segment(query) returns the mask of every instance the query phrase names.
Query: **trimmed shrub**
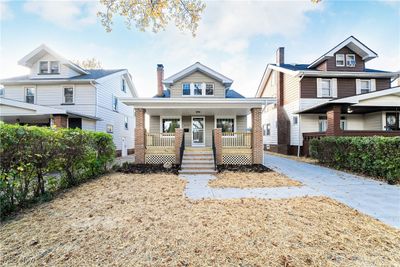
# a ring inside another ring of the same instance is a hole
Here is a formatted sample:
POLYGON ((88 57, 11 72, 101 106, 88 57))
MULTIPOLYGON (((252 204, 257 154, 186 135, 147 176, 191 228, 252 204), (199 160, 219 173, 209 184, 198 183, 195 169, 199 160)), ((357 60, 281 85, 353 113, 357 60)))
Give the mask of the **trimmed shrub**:
POLYGON ((18 208, 25 207, 28 203, 43 199, 48 199, 51 194, 65 187, 73 186, 106 172, 108 166, 113 161, 115 148, 111 135, 104 133, 85 131, 78 129, 59 129, 31 126, 23 126, 0 123, 0 216, 3 217, 18 208))
POLYGON ((310 156, 317 159, 322 163, 335 168, 353 171, 375 177, 385 179, 388 183, 393 184, 400 182, 400 137, 385 137, 376 136, 372 137, 326 137, 319 139, 314 139, 310 141, 310 156))

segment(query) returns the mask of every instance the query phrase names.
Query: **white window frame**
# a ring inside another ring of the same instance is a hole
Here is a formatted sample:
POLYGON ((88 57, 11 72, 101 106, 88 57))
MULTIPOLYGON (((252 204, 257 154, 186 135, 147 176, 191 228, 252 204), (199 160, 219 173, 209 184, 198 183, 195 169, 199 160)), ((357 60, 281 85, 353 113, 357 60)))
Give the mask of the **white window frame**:
POLYGON ((344 54, 336 54, 336 66, 339 67, 344 67, 346 63, 345 56, 344 54), (340 61, 339 57, 342 57, 341 61, 343 62, 342 64, 338 64, 338 61, 340 61))
POLYGON ((47 60, 48 61, 44 60, 41 60, 43 61, 39 61, 38 68, 38 75, 51 75, 60 74, 60 62, 57 60, 49 60, 51 61, 47 60), (58 66, 58 72, 56 73, 51 73, 51 62, 57 62, 58 66), (47 64, 47 71, 46 73, 42 73, 40 67, 42 62, 46 62, 47 64))
MULTIPOLYGON (((182 116, 160 116, 160 123, 159 121, 160 128, 160 132, 161 134, 164 133, 163 130, 163 119, 179 119, 179 122, 180 128, 183 128, 182 121, 182 116)), ((174 136, 162 136, 162 138, 174 138, 174 136)))
POLYGON ((271 123, 267 123, 266 125, 265 123, 265 135, 263 136, 271 136, 271 127, 272 129, 271 123))
POLYGON ((125 130, 129 130, 129 120, 128 116, 124 116, 124 126, 125 130))
POLYGON ((36 104, 37 100, 37 90, 36 86, 25 86, 24 89, 24 102, 30 104, 36 104), (34 89, 34 99, 33 103, 29 103, 25 100, 28 100, 26 99, 27 95, 27 89, 29 88, 34 89))
POLYGON ((126 87, 127 83, 126 85, 126 79, 122 77, 121 82, 121 91, 125 93, 126 93, 126 87))
POLYGON ((56 74, 59 74, 60 72, 60 62, 56 60, 52 60, 54 61, 48 61, 48 74, 54 74, 52 75, 56 74), (52 73, 51 70, 51 64, 52 62, 56 62, 57 64, 57 68, 58 72, 52 73))
POLYGON ((62 85, 62 104, 70 105, 75 104, 75 86, 73 85, 62 85), (65 91, 64 91, 65 89, 63 88, 72 88, 73 90, 73 102, 71 103, 66 103, 65 100, 65 91))
POLYGON ((360 82, 360 94, 363 94, 371 92, 372 88, 372 83, 370 79, 361 79, 360 82), (368 84, 368 92, 364 92, 362 91, 367 89, 363 88, 362 87, 363 82, 367 82, 368 84))
MULTIPOLYGON (((217 126, 217 119, 233 119, 234 121, 234 132, 237 132, 237 120, 236 116, 228 116, 218 115, 220 116, 215 116, 214 119, 214 127, 216 130, 217 126)), ((233 136, 224 136, 224 138, 236 137, 234 136, 236 135, 231 135, 233 136)))
POLYGON ((202 85, 204 83, 200 82, 193 82, 193 93, 192 91, 193 96, 197 97, 202 96, 204 96, 205 91, 202 85), (200 84, 201 94, 195 94, 195 90, 196 90, 195 86, 196 84, 200 84))
POLYGON ((116 112, 118 112, 118 102, 119 102, 117 97, 114 95, 112 95, 112 110, 116 112), (114 102, 115 98, 117 100, 115 108, 114 107, 114 102))
POLYGON ((206 142, 206 117, 204 116, 191 116, 191 125, 190 130, 191 128, 191 134, 192 146, 205 146, 206 142), (203 143, 197 143, 197 144, 193 142, 193 119, 197 119, 195 118, 199 118, 203 119, 204 124, 203 127, 203 143))
POLYGON ((326 98, 331 98, 333 94, 333 84, 332 79, 321 79, 321 97, 326 98), (323 85, 324 81, 329 81, 329 96, 324 95, 324 90, 323 85))
POLYGON ((355 54, 346 54, 346 66, 349 67, 355 67, 356 65, 356 58, 355 54), (354 57, 354 65, 352 65, 348 64, 349 60, 349 57, 354 57))
POLYGON ((114 133, 113 129, 113 125, 111 124, 107 124, 106 127, 106 133, 114 134, 112 133, 114 133), (111 131, 109 131, 109 127, 111 127, 111 131))
POLYGON ((211 97, 209 96, 214 96, 215 92, 215 83, 211 82, 205 82, 205 89, 203 90, 204 96, 211 97), (206 93, 207 89, 207 85, 212 85, 213 94, 211 95, 207 95, 206 93))
POLYGON ((192 95, 191 88, 191 83, 189 82, 183 82, 182 85, 182 96, 185 97, 190 97, 192 95), (189 95, 184 95, 183 91, 184 93, 184 84, 188 84, 189 86, 189 95))
POLYGON ((318 118, 318 132, 326 132, 327 128, 327 118, 324 119, 318 118), (321 130, 320 125, 322 122, 322 126, 323 126, 321 130), (326 129, 323 129, 324 128, 326 129))

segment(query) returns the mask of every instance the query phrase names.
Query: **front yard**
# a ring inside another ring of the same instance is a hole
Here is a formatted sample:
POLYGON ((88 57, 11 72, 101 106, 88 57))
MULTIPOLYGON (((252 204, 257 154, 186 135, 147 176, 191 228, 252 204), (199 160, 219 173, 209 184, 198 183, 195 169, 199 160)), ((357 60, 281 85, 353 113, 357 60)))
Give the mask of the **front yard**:
POLYGON ((53 201, 36 207, 1 225, 0 246, 2 265, 63 265, 76 266, 87 265, 152 266, 202 266, 206 265, 275 266, 399 266, 400 231, 390 227, 335 201, 325 197, 308 197, 283 200, 214 200, 188 201, 183 193, 186 182, 173 175, 112 174, 82 185, 65 193, 53 201))

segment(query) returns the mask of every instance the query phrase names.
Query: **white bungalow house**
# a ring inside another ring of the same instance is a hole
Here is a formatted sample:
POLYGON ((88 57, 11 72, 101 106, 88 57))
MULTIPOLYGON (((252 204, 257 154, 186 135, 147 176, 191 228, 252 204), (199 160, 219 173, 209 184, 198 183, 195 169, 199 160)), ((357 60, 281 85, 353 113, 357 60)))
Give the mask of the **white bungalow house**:
POLYGON ((3 86, 0 90, 0 119, 6 123, 13 123, 33 125, 66 127, 105 132, 112 134, 117 150, 117 154, 126 155, 134 150, 134 129, 135 121, 133 109, 118 100, 122 97, 137 98, 137 93, 130 74, 127 69, 84 69, 61 56, 45 45, 41 45, 17 62, 31 70, 28 75, 4 79, 0 81, 3 86))
POLYGON ((157 67, 157 79, 158 85, 157 94, 152 98, 124 98, 120 100, 127 105, 135 107, 136 120, 135 139, 135 159, 137 163, 161 163, 170 162, 179 164, 183 159, 182 172, 187 173, 212 172, 214 164, 262 164, 263 156, 261 117, 261 109, 266 100, 257 98, 245 98, 231 88, 233 80, 198 62, 165 79, 164 78, 164 67, 161 63, 157 67), (251 114, 251 130, 247 130, 247 118, 251 114))

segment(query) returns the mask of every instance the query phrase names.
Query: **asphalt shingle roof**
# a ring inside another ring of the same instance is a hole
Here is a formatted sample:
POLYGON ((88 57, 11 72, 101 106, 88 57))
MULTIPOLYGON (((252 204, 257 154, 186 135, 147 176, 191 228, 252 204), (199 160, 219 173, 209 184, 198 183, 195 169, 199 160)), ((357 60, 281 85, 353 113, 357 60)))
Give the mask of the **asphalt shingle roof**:
MULTIPOLYGON (((294 71, 308 71, 306 70, 313 71, 319 71, 315 69, 308 69, 309 64, 282 64, 278 66, 280 67, 294 71)), ((371 73, 391 73, 388 71, 372 69, 369 69, 367 68, 363 71, 371 73)), ((276 66, 278 65, 275 64, 270 64, 276 66)))

